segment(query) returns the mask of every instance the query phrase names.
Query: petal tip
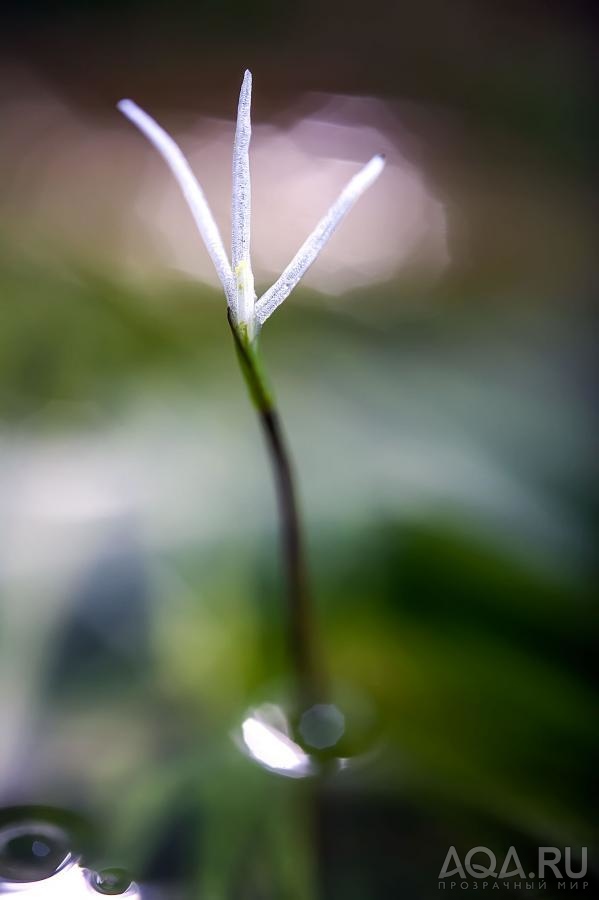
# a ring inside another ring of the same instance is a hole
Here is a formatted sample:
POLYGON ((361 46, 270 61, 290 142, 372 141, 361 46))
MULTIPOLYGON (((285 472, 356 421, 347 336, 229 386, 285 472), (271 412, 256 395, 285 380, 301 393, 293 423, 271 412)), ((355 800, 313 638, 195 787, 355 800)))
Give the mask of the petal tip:
POLYGON ((379 153, 372 157, 372 159, 365 165, 364 173, 368 175, 369 184, 376 179, 377 179, 385 167, 386 163, 386 157, 384 153, 379 153))

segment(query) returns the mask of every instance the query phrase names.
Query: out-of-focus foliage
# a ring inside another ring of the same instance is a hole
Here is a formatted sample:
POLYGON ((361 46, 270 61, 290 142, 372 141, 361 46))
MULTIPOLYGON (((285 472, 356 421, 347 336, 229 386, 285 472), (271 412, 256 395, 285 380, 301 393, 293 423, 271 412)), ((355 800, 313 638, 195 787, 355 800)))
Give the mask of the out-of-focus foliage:
MULTIPOLYGON (((535 869, 538 845, 592 846, 597 840, 589 794, 598 739, 592 700, 592 585, 596 495, 587 290, 590 264, 586 174, 589 100, 586 36, 573 11, 558 14, 541 4, 432 3, 383 5, 365 15, 361 4, 331 4, 330 15, 310 3, 280 16, 271 4, 176 4, 174 13, 155 3, 119 5, 119 32, 113 4, 61 4, 55 20, 23 3, 7 29, 26 60, 89 119, 107 120, 119 95, 222 116, 243 67, 258 65, 265 98, 257 115, 284 121, 288 94, 314 89, 386 96, 405 128, 405 146, 447 207, 449 270, 428 280, 417 265, 390 283, 334 299, 298 291, 269 322, 262 343, 297 464, 322 642, 336 695, 347 700, 348 720, 367 718, 367 763, 319 786, 277 778, 245 759, 232 737, 250 705, 284 695, 286 673, 275 504, 259 433, 237 371, 221 296, 182 277, 137 283, 109 264, 34 233, 26 244, 21 222, 4 217, 0 258, 0 376, 2 536, 0 547, 0 797, 3 803, 49 803, 87 813, 96 825, 93 865, 126 865, 145 882, 166 884, 166 895, 214 898, 433 898, 448 846, 494 848, 500 860, 516 844, 526 870, 535 869)), ((19 193, 3 169, 13 211, 19 193)))
MULTIPOLYGON (((415 313, 403 300, 406 285, 372 294, 372 313, 356 321, 351 296, 337 312, 315 311, 299 296, 263 339, 297 453, 304 493, 323 642, 335 683, 368 698, 376 712, 376 761, 324 789, 320 827, 327 852, 324 878, 348 896, 386 896, 401 875, 422 896, 431 896, 446 844, 496 846, 517 840, 531 851, 540 842, 579 846, 594 837, 586 799, 596 741, 591 690, 588 566, 590 528, 584 425, 577 417, 580 401, 564 360, 583 339, 572 315, 567 330, 557 327, 557 314, 527 309, 415 313), (418 824, 421 866, 408 862, 400 817, 418 824), (364 837, 363 817, 384 834, 379 847, 364 837), (538 397, 550 382, 556 386, 548 416, 538 397), (352 842, 365 840, 364 855, 352 862, 352 842)), ((246 409, 219 298, 188 284, 149 297, 77 268, 60 271, 6 261, 3 270, 4 317, 2 367, 5 458, 15 486, 7 551, 22 555, 17 535, 29 516, 32 553, 5 580, 5 677, 18 680, 32 666, 22 647, 43 647, 30 693, 22 696, 35 736, 6 792, 19 795, 21 765, 29 772, 26 794, 65 805, 84 803, 100 823, 99 860, 121 858, 151 879, 183 874, 227 897, 238 879, 307 897, 314 874, 301 811, 305 786, 268 777, 238 753, 230 734, 254 699, 276 699, 284 677, 283 618, 270 487, 250 409, 246 409), (101 512, 71 508, 19 510, 29 480, 46 492, 44 462, 61 446, 65 484, 75 493, 127 454, 128 439, 133 443, 127 469, 150 481, 140 506, 101 512), (152 495, 152 472, 171 471, 167 522, 152 495), (81 436, 98 447, 99 463, 81 470, 81 436), (54 565, 34 562, 39 540, 56 545, 54 565), (201 472, 190 484, 177 459, 190 453, 201 472), (178 499, 188 492, 191 508, 177 520, 178 499), (138 439, 140 407, 153 410, 138 439), (224 457, 225 467, 204 471, 216 454, 224 457), (155 447, 170 448, 171 461, 158 461, 155 447), (219 419, 230 432, 208 434, 219 419), (25 610, 47 607, 36 621, 25 610)))

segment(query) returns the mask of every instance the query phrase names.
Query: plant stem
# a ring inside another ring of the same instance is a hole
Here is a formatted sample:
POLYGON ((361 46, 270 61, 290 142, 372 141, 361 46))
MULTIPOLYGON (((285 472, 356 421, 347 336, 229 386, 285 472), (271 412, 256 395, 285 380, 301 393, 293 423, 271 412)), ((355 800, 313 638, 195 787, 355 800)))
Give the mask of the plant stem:
POLYGON ((318 669, 314 644, 315 635, 312 604, 308 581, 302 530, 290 456, 272 394, 268 387, 255 341, 248 340, 229 315, 229 322, 241 368, 258 415, 269 453, 275 482, 281 529, 281 542, 286 574, 288 603, 287 626, 288 650, 298 693, 298 700, 302 706, 313 703, 320 695, 321 673, 318 669))

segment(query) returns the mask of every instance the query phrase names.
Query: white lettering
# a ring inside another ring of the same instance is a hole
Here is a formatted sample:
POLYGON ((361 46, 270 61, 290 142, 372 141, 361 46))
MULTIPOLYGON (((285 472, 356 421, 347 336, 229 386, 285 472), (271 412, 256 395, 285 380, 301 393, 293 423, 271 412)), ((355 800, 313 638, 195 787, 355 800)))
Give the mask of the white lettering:
POLYGON ((557 865, 561 857, 561 852, 556 847, 539 847, 539 854, 538 873, 540 878, 545 877, 545 868, 546 866, 550 868, 558 879, 562 877, 557 865), (547 859, 548 854, 553 854, 553 859, 547 859))
POLYGON ((443 878, 452 875, 458 874, 461 879, 465 879, 466 876, 455 847, 451 845, 438 877, 443 878), (455 868, 449 870, 450 861, 455 862, 455 868))
POLYGON ((587 847, 581 847, 581 856, 580 869, 577 873, 573 871, 571 865, 571 848, 566 846, 565 853, 565 866, 566 874, 571 878, 579 878, 585 876, 587 871, 587 847))
POLYGON ((510 846, 507 854, 499 873, 499 878, 511 877, 512 876, 517 875, 521 878, 527 878, 522 867, 517 853, 514 846, 510 846), (508 872, 508 865, 512 862, 514 862, 514 868, 508 872))
POLYGON ((487 848, 479 846, 471 849, 466 855, 465 860, 465 867, 469 874, 476 878, 484 878, 490 875, 496 876, 496 858, 493 852, 487 848), (487 855, 490 863, 490 867, 486 868, 482 865, 477 863, 471 863, 473 856, 478 853, 482 853, 487 855))

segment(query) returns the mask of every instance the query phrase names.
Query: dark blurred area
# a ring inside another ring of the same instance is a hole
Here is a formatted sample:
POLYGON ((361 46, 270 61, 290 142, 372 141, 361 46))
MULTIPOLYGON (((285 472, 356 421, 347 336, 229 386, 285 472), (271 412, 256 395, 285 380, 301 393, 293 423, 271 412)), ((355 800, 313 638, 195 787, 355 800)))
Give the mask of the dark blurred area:
POLYGON ((0 57, 0 806, 50 805, 91 822, 84 860, 92 867, 125 866, 148 898, 385 900, 400 895, 427 900, 453 889, 438 878, 449 849, 490 848, 501 862, 515 845, 525 873, 519 893, 545 897, 596 892, 596 820, 592 795, 597 749, 595 678, 596 403, 594 386, 595 252, 591 177, 596 130, 594 9, 584 2, 303 2, 75 2, 11 4, 4 9, 0 57), (132 96, 179 137, 213 206, 227 244, 232 123, 244 68, 254 74, 253 244, 259 281, 267 286, 358 164, 383 149, 388 157, 386 173, 336 235, 309 277, 268 323, 261 340, 294 455, 305 515, 322 645, 348 725, 364 723, 354 766, 325 779, 289 779, 262 768, 239 750, 239 730, 259 704, 282 705, 288 676, 283 645, 284 611, 271 475, 231 346, 224 306, 191 220, 160 162, 114 108, 119 97, 132 96), (539 846, 589 850, 586 878, 535 878, 539 846))

